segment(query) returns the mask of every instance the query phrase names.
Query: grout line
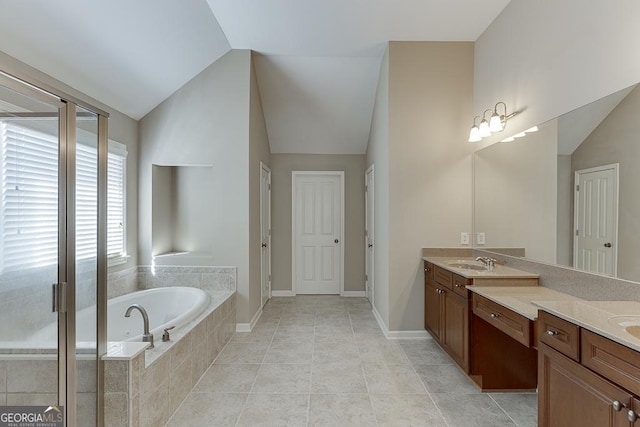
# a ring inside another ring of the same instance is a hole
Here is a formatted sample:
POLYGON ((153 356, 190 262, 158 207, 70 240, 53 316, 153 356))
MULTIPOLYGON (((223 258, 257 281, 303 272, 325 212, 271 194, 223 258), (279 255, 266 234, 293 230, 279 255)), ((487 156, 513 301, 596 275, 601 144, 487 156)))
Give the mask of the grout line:
POLYGON ((418 378, 424 389, 427 395, 434 405, 440 415, 440 416, 447 426, 449 426, 449 423, 445 417, 444 414, 427 388, 425 383, 421 376, 418 374, 416 369, 413 363, 406 353, 406 351, 402 345, 400 346, 412 369, 414 373, 418 378))
POLYGON ((491 393, 486 392, 488 393, 486 393, 489 397, 507 416, 514 424, 517 427, 518 425, 518 424, 504 408, 495 400, 491 394, 491 393))

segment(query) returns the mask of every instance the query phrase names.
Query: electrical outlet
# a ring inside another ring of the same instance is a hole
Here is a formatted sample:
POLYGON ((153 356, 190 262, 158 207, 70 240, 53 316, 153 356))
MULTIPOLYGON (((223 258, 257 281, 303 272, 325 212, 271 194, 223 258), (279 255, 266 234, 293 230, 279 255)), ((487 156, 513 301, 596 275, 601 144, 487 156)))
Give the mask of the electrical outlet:
POLYGON ((485 243, 485 233, 483 232, 479 232, 476 237, 476 241, 478 245, 484 245, 485 243))
POLYGON ((461 232, 460 243, 463 245, 468 245, 469 243, 469 233, 467 232, 461 232))

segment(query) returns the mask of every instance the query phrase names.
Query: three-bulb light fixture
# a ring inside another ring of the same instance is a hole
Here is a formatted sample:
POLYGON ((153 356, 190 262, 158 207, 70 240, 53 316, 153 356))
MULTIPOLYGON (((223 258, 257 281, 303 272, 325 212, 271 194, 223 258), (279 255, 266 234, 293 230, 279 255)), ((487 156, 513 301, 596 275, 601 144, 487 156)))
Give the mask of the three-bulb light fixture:
POLYGON ((468 141, 471 142, 478 142, 494 133, 503 131, 506 126, 507 120, 511 118, 517 114, 517 111, 507 115, 507 105, 503 102, 498 102, 493 109, 488 109, 484 111, 480 125, 476 124, 476 120, 481 117, 479 116, 474 117, 473 125, 471 129, 468 141), (504 109, 503 114, 498 111, 500 106, 504 109), (487 113, 492 113, 488 121, 487 119, 487 113))

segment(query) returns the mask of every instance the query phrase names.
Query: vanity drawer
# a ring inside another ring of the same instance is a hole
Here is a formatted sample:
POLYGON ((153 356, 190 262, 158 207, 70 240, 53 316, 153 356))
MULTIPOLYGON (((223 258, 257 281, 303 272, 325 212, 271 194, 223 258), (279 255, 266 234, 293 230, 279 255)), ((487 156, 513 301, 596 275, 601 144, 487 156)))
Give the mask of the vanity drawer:
POLYGON ((581 329, 581 359, 582 364, 597 373, 635 394, 640 396, 640 353, 634 350, 585 329, 581 329))
POLYGON ((434 265, 426 261, 424 261, 424 268, 425 278, 430 281, 433 280, 434 276, 434 265))
POLYGON ((473 313, 493 326, 527 347, 531 347, 532 328, 532 324, 531 320, 505 307, 477 294, 473 294, 473 313))
POLYGON ((453 277, 453 289, 455 293, 467 299, 468 299, 468 295, 469 291, 466 288, 467 285, 471 285, 473 282, 473 280, 454 274, 453 277))
POLYGON ((578 326, 548 313, 540 310, 538 318, 538 337, 540 341, 555 349, 574 360, 579 362, 580 342, 580 331, 578 326))
POLYGON ((434 266, 434 280, 439 284, 448 288, 449 289, 453 289, 453 272, 449 271, 438 266, 434 266))

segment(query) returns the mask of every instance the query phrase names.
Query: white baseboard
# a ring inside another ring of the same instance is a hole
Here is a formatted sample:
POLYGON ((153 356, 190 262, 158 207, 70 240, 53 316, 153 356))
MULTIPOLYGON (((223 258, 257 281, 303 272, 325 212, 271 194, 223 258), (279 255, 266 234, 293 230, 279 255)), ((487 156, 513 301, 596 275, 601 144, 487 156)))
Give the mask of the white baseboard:
POLYGON ((272 290, 271 295, 272 293, 272 297, 292 297, 296 295, 290 290, 272 290))
POLYGON ((252 319, 250 323, 237 323, 236 326, 236 332, 251 332, 254 327, 261 316, 263 312, 262 308, 260 308, 256 313, 252 319))
POLYGON ((387 327, 378 311, 374 305, 372 311, 382 331, 386 338, 390 340, 397 339, 416 339, 425 340, 432 339, 426 330, 419 330, 397 331, 390 331, 387 327))
POLYGON ((364 291, 343 291, 342 297, 366 297, 366 292, 364 291))

